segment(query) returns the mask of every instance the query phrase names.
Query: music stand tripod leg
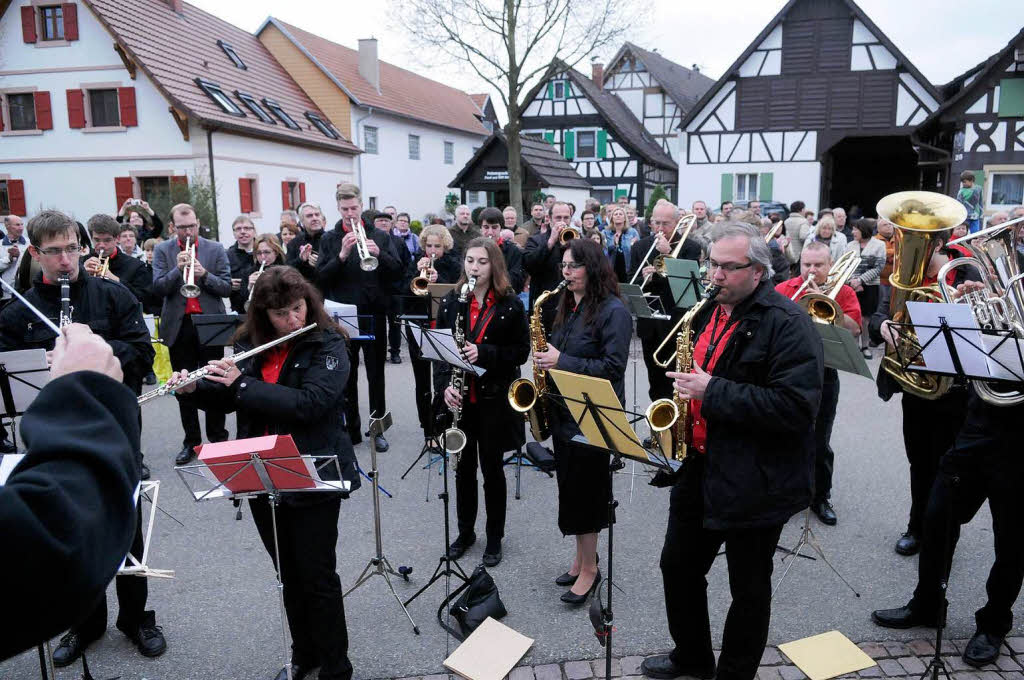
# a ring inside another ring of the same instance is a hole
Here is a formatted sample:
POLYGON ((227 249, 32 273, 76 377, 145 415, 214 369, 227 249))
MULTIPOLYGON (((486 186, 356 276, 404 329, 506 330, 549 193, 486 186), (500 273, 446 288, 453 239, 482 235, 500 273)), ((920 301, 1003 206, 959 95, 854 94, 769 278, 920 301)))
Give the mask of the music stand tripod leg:
POLYGON ((277 575, 282 634, 284 658, 284 665, 288 680, 293 680, 291 668, 291 657, 288 642, 287 622, 285 606, 283 595, 283 585, 276 516, 276 508, 279 498, 277 493, 269 493, 268 497, 271 513, 274 543, 276 575, 277 575))

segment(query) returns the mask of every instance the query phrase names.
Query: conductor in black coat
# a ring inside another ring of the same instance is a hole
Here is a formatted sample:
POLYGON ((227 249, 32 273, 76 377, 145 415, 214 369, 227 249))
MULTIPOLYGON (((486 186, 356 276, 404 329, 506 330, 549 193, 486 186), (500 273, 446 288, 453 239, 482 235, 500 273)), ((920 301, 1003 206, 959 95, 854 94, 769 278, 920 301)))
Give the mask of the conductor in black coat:
MULTIPOLYGON (((649 396, 652 401, 670 396, 672 391, 671 380, 666 377, 665 371, 654 363, 654 351, 665 338, 685 311, 685 308, 677 308, 668 277, 656 273, 653 264, 659 254, 668 257, 677 245, 684 229, 676 230, 678 223, 678 209, 668 201, 658 203, 653 210, 650 222, 653 233, 634 244, 630 251, 630 280, 640 285, 650 277, 643 289, 645 293, 657 295, 661 308, 654 310, 670 316, 668 320, 645 318, 637 318, 637 334, 641 340, 643 357, 647 370, 649 386, 649 396)), ((678 259, 698 261, 701 251, 699 243, 692 239, 686 239, 678 255, 678 259)), ((663 350, 662 359, 672 351, 663 350)), ((671 348, 675 346, 674 342, 670 342, 671 348)))
MULTIPOLYGON (((315 329, 245 360, 240 368, 230 359, 211 361, 208 380, 178 388, 179 395, 201 408, 237 412, 239 439, 269 434, 291 435, 301 455, 336 456, 343 479, 358 483, 353 450, 343 424, 344 391, 349 369, 345 333, 327 316, 319 293, 291 266, 266 269, 256 284, 245 324, 237 331, 236 352, 262 344, 316 322, 315 329)), ((276 509, 277 535, 286 612, 292 639, 292 676, 300 678, 319 665, 324 680, 349 680, 353 670, 348 658, 348 636, 339 577, 335 569, 341 492, 282 493, 282 504, 276 509)), ((253 517, 266 550, 274 559, 275 539, 268 502, 263 498, 249 502, 253 517)), ((322 479, 337 480, 337 469, 332 465, 319 468, 322 479)), ((277 678, 287 677, 284 668, 277 678)))
POLYGON ((467 443, 456 460, 456 500, 459 534, 449 549, 449 555, 457 560, 475 541, 475 524, 478 506, 477 461, 483 474, 487 541, 483 556, 485 566, 495 567, 501 560, 506 507, 506 489, 502 453, 523 445, 525 421, 510 405, 507 397, 509 385, 520 375, 519 369, 529 356, 530 342, 525 310, 510 285, 502 256, 496 244, 487 237, 478 237, 468 242, 464 258, 464 271, 455 289, 446 296, 438 311, 437 327, 455 330, 461 322, 465 340, 463 354, 467 361, 486 370, 479 378, 467 373, 465 379, 464 396, 449 385, 452 367, 441 363, 435 374, 435 389, 443 392, 448 409, 461 407, 461 418, 452 425, 465 432, 467 443), (460 303, 457 298, 470 277, 475 278, 475 288, 467 292, 468 302, 460 303))

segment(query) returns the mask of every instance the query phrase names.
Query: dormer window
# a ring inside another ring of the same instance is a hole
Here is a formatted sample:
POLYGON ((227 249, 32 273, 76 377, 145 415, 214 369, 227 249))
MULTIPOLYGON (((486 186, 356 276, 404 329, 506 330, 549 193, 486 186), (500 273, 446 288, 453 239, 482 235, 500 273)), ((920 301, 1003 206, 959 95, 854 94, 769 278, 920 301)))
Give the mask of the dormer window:
POLYGON ((277 118, 289 128, 295 130, 301 130, 300 126, 286 113, 276 101, 265 98, 261 101, 277 118))
POLYGON ((195 82, 212 100, 218 104, 223 111, 232 115, 245 117, 245 115, 237 106, 223 91, 220 86, 215 83, 196 77, 195 82))
POLYGON ((235 94, 258 119, 264 123, 276 125, 276 121, 262 108, 253 95, 236 90, 235 94))
POLYGON ((237 53, 232 45, 222 40, 218 40, 217 43, 237 68, 247 70, 247 66, 237 53))
POLYGON ((339 139, 340 136, 331 128, 331 126, 318 115, 312 112, 307 111, 305 115, 316 128, 327 137, 333 139, 339 139))

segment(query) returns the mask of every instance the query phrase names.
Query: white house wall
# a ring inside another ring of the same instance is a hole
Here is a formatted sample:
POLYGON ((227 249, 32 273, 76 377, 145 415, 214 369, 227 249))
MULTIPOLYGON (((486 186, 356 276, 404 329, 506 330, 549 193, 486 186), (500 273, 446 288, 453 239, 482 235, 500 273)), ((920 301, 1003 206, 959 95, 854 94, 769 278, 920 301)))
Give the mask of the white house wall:
MULTIPOLYGON (((378 154, 362 153, 356 161, 356 182, 361 184, 364 207, 370 207, 370 198, 374 197, 377 208, 393 205, 400 211, 409 212, 413 220, 423 220, 426 214, 442 214, 446 195, 457 190, 449 189, 447 185, 481 145, 487 137, 428 125, 396 116, 376 112, 360 122, 368 110, 352 107, 352 130, 358 129, 355 142, 365 150, 364 126, 376 127, 378 131, 378 154), (411 134, 420 137, 420 160, 409 160, 409 138, 411 134), (445 141, 454 143, 454 158, 451 164, 444 163, 444 145, 445 141)), ((470 206, 484 205, 485 194, 479 193, 480 200, 470 206)))
POLYGON ((788 204, 797 200, 803 200, 809 208, 815 210, 820 191, 821 164, 817 162, 790 162, 786 163, 743 163, 692 165, 679 165, 679 205, 688 207, 696 200, 703 200, 714 210, 721 205, 722 174, 773 173, 772 200, 788 204))

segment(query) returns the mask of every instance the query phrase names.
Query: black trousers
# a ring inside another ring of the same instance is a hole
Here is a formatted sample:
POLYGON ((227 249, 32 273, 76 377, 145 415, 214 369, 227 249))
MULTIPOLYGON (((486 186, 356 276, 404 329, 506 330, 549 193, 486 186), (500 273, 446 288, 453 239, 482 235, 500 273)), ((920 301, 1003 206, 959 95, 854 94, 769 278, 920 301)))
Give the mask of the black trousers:
POLYGON ((903 423, 903 435, 910 476, 911 506, 908 524, 908 532, 920 537, 923 530, 925 512, 941 458, 953 445, 957 434, 963 424, 967 407, 967 390, 957 389, 936 400, 927 400, 904 393, 902 399, 903 423))
MULTIPOLYGON (((1017 407, 1003 408, 987 405, 972 395, 964 424, 951 450, 942 457, 924 518, 924 538, 918 564, 918 582, 910 607, 927 615, 935 614, 943 604, 941 583, 948 574, 962 525, 970 521, 987 498, 991 514, 995 557, 986 584, 988 601, 975 614, 977 630, 1004 637, 1012 628, 1012 607, 1018 596, 1024 579, 1024 498, 1024 459, 1020 455, 1020 441, 1024 409, 1017 407)), ((949 586, 955 593, 956 583, 949 586)))
MULTIPOLYGON (((206 364, 211 360, 224 358, 224 347, 200 347, 198 335, 190 315, 185 315, 178 336, 169 348, 169 357, 173 371, 187 370, 193 371, 206 364)), ((202 444, 202 439, 197 408, 182 400, 178 400, 181 421, 184 432, 183 446, 194 447, 202 444)), ((228 440, 228 433, 225 427, 225 413, 221 411, 206 411, 205 416, 207 437, 212 443, 228 440)))
POLYGON ((422 358, 422 354, 409 328, 406 328, 406 335, 414 377, 416 409, 421 429, 427 437, 435 435, 432 409, 433 399, 432 372, 430 361, 422 358))
POLYGON ((507 489, 502 457, 503 452, 481 438, 482 419, 478 406, 467 403, 458 425, 466 434, 468 440, 456 466, 456 503, 458 530, 461 535, 475 535, 475 524, 479 506, 477 472, 478 463, 482 474, 486 517, 486 536, 490 539, 501 539, 504 534, 506 510, 507 489))
POLYGON ((374 315, 374 340, 353 340, 349 344, 350 371, 345 391, 345 405, 346 425, 353 445, 362 441, 362 429, 359 411, 358 378, 359 354, 361 350, 365 363, 365 372, 368 385, 369 404, 372 417, 381 417, 386 412, 385 383, 384 369, 387 352, 386 314, 374 315))
POLYGON ((703 528, 702 461, 690 461, 671 492, 668 524, 660 564, 663 577, 669 631, 675 645, 670 657, 689 674, 712 675, 715 668, 708 611, 706 577, 721 546, 725 545, 732 602, 726 618, 717 672, 717 680, 750 680, 755 677, 768 636, 771 608, 771 579, 775 548, 782 530, 782 525, 751 529, 713 530, 703 528))
MULTIPOLYGON (((120 630, 135 635, 142 620, 148 597, 148 577, 125 575, 115 577, 115 586, 119 609, 116 625, 120 630)), ((74 629, 82 639, 89 640, 97 639, 103 635, 107 627, 107 599, 104 591, 92 612, 74 629)), ((137 510, 137 529, 129 552, 141 561, 144 550, 144 539, 140 498, 140 504, 137 510)))
MULTIPOLYGON (((402 312, 402 301, 401 296, 396 294, 392 296, 387 318, 389 348, 391 353, 399 353, 401 346, 402 324, 399 317, 402 312)), ((410 352, 412 345, 410 342, 410 352)))
MULTIPOLYGON (((319 679, 324 680, 350 680, 353 668, 348 658, 348 636, 340 580, 336 571, 336 551, 341 498, 337 498, 294 506, 286 502, 276 507, 277 535, 285 608, 292 641, 292 662, 309 667, 320 665, 319 679)), ((274 538, 270 507, 265 498, 250 501, 251 512, 261 539, 271 559, 275 559, 274 538)))
MULTIPOLYGON (((659 367, 654 362, 654 351, 668 332, 669 328, 667 324, 664 333, 654 335, 650 337, 641 337, 641 344, 643 357, 647 372, 649 383, 648 395, 652 402, 658 399, 671 397, 673 392, 672 381, 665 374, 668 369, 659 367)), ((667 349, 663 351, 663 356, 669 355, 667 349)))
POLYGON ((834 452, 830 444, 839 396, 840 387, 837 370, 826 367, 824 371, 824 379, 821 400, 815 424, 815 479, 814 502, 830 499, 834 466, 834 452))

